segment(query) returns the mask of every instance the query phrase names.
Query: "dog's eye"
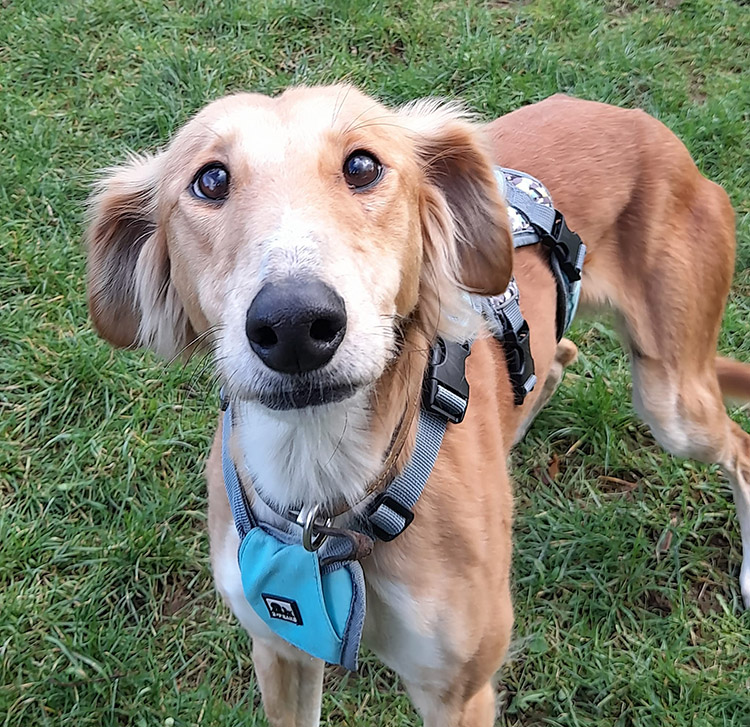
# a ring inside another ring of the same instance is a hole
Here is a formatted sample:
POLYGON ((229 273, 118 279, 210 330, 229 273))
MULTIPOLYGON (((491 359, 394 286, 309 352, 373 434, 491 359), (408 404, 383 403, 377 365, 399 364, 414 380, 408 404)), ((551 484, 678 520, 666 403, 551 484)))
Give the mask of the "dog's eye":
POLYGON ((348 185, 355 190, 362 190, 370 187, 377 183, 382 176, 383 168, 381 164, 375 156, 363 150, 357 150, 348 156, 344 163, 343 170, 344 177, 348 185))
POLYGON ((200 170, 196 176, 192 184, 192 192, 197 198, 213 201, 219 201, 223 200, 227 197, 229 189, 229 172, 221 163, 211 163, 200 170))

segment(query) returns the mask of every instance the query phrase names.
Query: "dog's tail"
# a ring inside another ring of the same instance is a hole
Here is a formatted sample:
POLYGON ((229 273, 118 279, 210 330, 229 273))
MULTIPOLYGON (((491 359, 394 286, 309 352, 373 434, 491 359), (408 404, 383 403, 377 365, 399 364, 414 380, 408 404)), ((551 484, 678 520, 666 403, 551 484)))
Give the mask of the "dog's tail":
POLYGON ((727 400, 737 403, 745 403, 750 402, 750 364, 744 364, 733 359, 717 356, 716 359, 716 372, 723 397, 727 400))

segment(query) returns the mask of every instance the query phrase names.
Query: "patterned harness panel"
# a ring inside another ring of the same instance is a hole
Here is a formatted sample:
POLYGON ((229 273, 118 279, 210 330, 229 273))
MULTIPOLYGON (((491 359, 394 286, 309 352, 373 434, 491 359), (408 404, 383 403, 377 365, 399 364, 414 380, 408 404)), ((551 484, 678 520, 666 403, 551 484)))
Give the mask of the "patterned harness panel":
MULTIPOLYGON (((554 209, 552 198, 547 188, 538 180, 521 172, 508 169, 501 169, 506 182, 527 195, 538 204, 554 209)), ((509 205, 508 210, 512 231, 514 238, 526 235, 533 235, 536 243, 538 237, 527 217, 518 209, 509 205)))

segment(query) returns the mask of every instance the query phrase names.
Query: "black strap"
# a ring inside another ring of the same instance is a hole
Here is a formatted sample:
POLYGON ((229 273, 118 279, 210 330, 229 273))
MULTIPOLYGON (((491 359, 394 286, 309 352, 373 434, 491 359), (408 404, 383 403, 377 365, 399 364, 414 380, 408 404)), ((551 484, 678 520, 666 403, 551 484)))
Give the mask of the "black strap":
POLYGON ((562 338, 568 323, 568 298, 571 284, 581 279, 583 264, 586 248, 581 239, 576 233, 568 228, 563 215, 555 209, 555 220, 550 230, 531 221, 532 226, 539 236, 541 243, 550 250, 550 265, 555 279, 557 291, 556 320, 556 334, 558 343, 562 338))
POLYGON ((512 278, 505 293, 499 296, 479 299, 481 303, 481 311, 492 326, 495 338, 502 344, 506 359, 510 379, 514 395, 514 404, 522 405, 526 396, 533 390, 537 381, 530 346, 530 334, 529 327, 523 316, 520 306, 520 294, 515 278, 512 278))

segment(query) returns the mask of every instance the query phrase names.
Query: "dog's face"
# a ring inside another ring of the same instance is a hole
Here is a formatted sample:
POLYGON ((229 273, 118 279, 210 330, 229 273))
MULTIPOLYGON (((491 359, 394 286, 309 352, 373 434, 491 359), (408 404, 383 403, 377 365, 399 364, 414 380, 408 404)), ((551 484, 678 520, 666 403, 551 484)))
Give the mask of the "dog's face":
POLYGON ((89 236, 89 299, 93 322, 103 336, 119 346, 144 345, 170 357, 204 337, 211 339, 219 372, 231 397, 257 401, 272 409, 302 408, 340 400, 377 381, 398 350, 400 326, 416 319, 432 333, 449 327, 462 310, 462 288, 489 295, 503 292, 510 276, 512 247, 507 218, 479 129, 466 121, 455 108, 427 101, 394 112, 349 87, 295 88, 274 99, 245 93, 211 103, 181 129, 167 149, 156 157, 139 158, 107 175, 93 200, 89 236))

